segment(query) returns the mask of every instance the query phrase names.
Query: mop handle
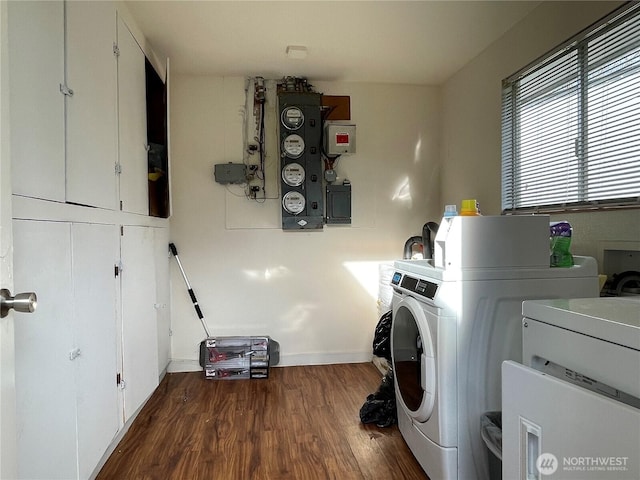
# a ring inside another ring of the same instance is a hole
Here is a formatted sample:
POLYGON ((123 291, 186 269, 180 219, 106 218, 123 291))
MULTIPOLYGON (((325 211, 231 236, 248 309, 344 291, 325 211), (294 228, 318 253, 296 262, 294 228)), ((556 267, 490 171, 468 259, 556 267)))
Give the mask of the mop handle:
POLYGON ((204 320, 204 316, 199 306, 197 299, 193 290, 189 283, 188 279, 178 256, 178 252, 175 244, 171 243, 170 242, 169 247, 177 263, 182 275, 186 285, 195 310, 201 322, 207 336, 207 337, 211 337, 211 335, 204 320))

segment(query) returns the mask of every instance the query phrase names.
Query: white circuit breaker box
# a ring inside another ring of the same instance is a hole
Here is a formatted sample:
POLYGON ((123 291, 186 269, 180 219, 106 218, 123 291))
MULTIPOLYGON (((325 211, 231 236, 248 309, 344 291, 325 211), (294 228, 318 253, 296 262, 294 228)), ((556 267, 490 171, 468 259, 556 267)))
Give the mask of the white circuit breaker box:
POLYGON ((350 124, 343 124, 327 123, 325 124, 324 139, 324 150, 326 155, 331 156, 346 154, 352 154, 356 153, 356 125, 350 124))

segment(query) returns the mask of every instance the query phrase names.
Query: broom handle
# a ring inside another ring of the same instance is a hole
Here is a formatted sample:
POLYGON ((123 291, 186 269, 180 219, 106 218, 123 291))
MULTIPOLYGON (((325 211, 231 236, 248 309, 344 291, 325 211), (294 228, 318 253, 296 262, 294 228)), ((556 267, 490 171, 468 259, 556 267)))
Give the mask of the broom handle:
POLYGON ((175 244, 171 243, 170 242, 169 247, 177 263, 182 275, 186 285, 195 310, 201 322, 207 336, 208 337, 212 337, 204 320, 204 316, 198 304, 198 302, 194 292, 189 282, 178 255, 178 252, 175 244))

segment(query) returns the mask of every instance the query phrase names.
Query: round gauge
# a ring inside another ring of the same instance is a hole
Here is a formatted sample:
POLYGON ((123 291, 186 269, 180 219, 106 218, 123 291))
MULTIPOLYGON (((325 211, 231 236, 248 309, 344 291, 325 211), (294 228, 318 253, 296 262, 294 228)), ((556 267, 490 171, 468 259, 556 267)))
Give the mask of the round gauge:
POLYGON ((301 109, 295 106, 291 106, 284 109, 281 114, 281 121, 284 127, 291 130, 297 130, 303 125, 304 121, 304 115, 301 109))
POLYGON ((292 191, 286 193, 283 197, 282 202, 284 210, 290 214, 295 215, 299 214, 304 210, 306 203, 305 197, 301 193, 292 191))
POLYGON ((285 153, 288 157, 294 158, 298 158, 303 154, 305 146, 304 139, 300 136, 296 134, 291 134, 286 137, 283 142, 283 149, 285 153))
POLYGON ((296 187, 301 185, 304 181, 305 175, 305 171, 302 165, 298 163, 292 163, 285 165, 282 171, 282 178, 285 183, 290 186, 296 187))

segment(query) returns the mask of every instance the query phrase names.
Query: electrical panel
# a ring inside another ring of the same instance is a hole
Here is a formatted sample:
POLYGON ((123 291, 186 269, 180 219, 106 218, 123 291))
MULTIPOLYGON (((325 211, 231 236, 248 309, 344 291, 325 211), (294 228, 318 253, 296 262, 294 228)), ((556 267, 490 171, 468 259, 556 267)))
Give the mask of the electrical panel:
POLYGON ((326 220, 326 224, 351 224, 351 184, 346 182, 341 185, 330 184, 326 186, 326 211, 327 209, 326 220))
POLYGON ((321 108, 323 95, 309 91, 307 87, 301 91, 291 91, 287 83, 278 88, 279 143, 282 203, 282 230, 323 229, 324 220, 323 164, 321 156, 322 128, 321 108))

